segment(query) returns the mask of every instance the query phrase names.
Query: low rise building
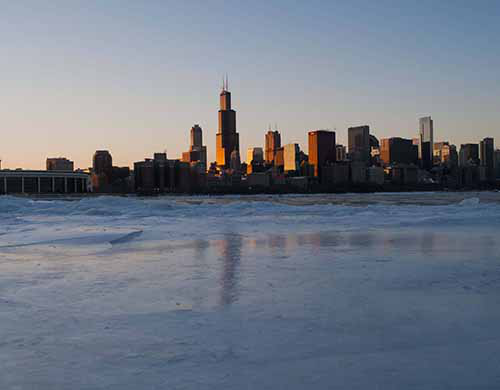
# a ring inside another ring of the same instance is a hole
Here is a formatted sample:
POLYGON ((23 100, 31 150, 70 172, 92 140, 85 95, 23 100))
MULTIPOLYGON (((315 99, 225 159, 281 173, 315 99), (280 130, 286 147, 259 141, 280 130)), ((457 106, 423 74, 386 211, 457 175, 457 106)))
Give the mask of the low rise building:
POLYGON ((24 170, 0 170, 0 194, 71 194, 86 193, 91 190, 90 179, 88 173, 78 172, 50 171, 24 170))

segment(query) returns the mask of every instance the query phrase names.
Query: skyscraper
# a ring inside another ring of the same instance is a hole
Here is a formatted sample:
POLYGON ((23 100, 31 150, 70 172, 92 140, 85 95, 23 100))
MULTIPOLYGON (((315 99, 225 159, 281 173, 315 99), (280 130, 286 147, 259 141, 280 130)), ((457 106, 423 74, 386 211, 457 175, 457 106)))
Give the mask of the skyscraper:
POLYGON ((494 168, 495 164, 494 157, 495 157, 494 152, 495 151, 494 146, 494 138, 484 138, 480 143, 480 162, 482 166, 486 167, 486 173, 488 180, 492 180, 495 176, 495 172, 494 168))
POLYGON ((295 172, 299 171, 300 167, 300 149, 298 144, 292 143, 293 144, 288 144, 284 146, 284 172, 295 172))
POLYGON ((231 107, 231 94, 228 90, 227 79, 223 85, 220 95, 220 109, 218 112, 218 132, 216 136, 216 159, 218 168, 226 169, 230 168, 231 158, 231 153, 236 150, 239 156, 239 135, 236 131, 236 113, 231 107))
POLYGON ((308 135, 309 163, 314 167, 314 177, 321 177, 321 171, 323 166, 328 163, 334 163, 336 160, 336 137, 335 132, 326 130, 318 130, 314 131, 310 131, 308 135))
POLYGON ((467 143, 469 144, 462 144, 460 149, 459 156, 459 166, 478 165, 479 163, 479 149, 478 144, 467 143))
POLYGON ((207 167, 207 153, 206 146, 203 146, 202 129, 197 123, 190 129, 190 147, 189 151, 182 153, 182 161, 190 163, 194 162, 198 162, 202 164, 204 169, 208 168, 207 167))
POLYGON ((94 192, 111 192, 111 186, 113 171, 112 161, 112 157, 110 153, 106 150, 99 150, 94 153, 93 159, 93 163, 91 179, 94 192))
POLYGON ((499 179, 500 179, 500 149, 496 149, 494 153, 495 167, 496 178, 499 179))
POLYGON ((337 144, 336 147, 336 161, 345 161, 347 153, 346 152, 346 147, 340 144, 337 144))
POLYGON ((98 175, 105 174, 110 180, 112 173, 112 157, 108 150, 97 150, 93 157, 93 170, 92 168, 93 173, 98 175))
POLYGON ((417 147, 413 143, 412 139, 405 139, 398 137, 393 137, 391 138, 381 139, 380 146, 380 158, 382 162, 386 165, 401 164, 411 164, 417 162, 417 147))
POLYGON ((263 157, 263 149, 260 147, 255 147, 251 148, 247 148, 247 157, 246 162, 247 164, 251 164, 252 162, 258 164, 262 164, 264 160, 263 157))
POLYGON ((265 139, 265 162, 269 164, 273 163, 275 158, 276 152, 281 146, 281 138, 280 134, 277 130, 273 131, 269 130, 266 134, 265 139))
POLYGON ((419 142, 418 155, 421 165, 422 169, 431 169, 433 164, 433 121, 430 116, 428 117, 424 117, 419 119, 419 142))
POLYGON ((352 127, 348 128, 348 152, 352 161, 370 162, 370 154, 371 150, 370 145, 370 141, 369 126, 365 125, 365 126, 352 127))

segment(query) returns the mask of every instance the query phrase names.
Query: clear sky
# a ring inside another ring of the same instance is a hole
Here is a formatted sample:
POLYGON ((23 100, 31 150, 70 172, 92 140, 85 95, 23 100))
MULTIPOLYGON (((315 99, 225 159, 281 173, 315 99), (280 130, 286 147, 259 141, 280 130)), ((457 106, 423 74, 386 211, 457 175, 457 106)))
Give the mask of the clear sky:
POLYGON ((109 149, 116 165, 129 165, 166 148, 169 158, 177 158, 188 148, 190 127, 198 122, 202 127, 210 161, 214 161, 218 103, 222 75, 228 72, 240 139, 241 156, 245 159, 247 146, 263 146, 267 125, 278 123, 283 143, 296 142, 307 152, 307 130, 335 127, 339 143, 346 143, 348 126, 369 124, 373 134, 380 138, 391 136, 416 137, 419 116, 433 115, 436 141, 449 140, 456 144, 478 141, 485 136, 493 136, 500 147, 500 1, 372 1, 167 1, 85 0, 17 1, 0 0, 1 81, 0 94, 0 154, 4 168, 43 168, 47 156, 64 156, 74 160, 77 167, 89 167, 95 149, 109 149))

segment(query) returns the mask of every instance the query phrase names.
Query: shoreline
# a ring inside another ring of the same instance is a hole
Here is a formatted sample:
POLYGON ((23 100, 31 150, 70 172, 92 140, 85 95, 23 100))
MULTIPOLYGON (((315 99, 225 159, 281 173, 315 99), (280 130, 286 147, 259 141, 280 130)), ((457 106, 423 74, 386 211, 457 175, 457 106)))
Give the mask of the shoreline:
POLYGON ((346 187, 326 188, 319 186, 309 190, 300 190, 288 188, 271 188, 267 189, 257 188, 252 189, 238 188, 222 188, 205 191, 179 192, 181 191, 147 193, 135 192, 128 193, 106 192, 79 193, 77 194, 40 194, 36 193, 30 194, 15 193, 9 194, 0 194, 0 200, 6 196, 35 199, 50 200, 75 200, 105 196, 128 197, 192 196, 229 196, 236 195, 240 196, 273 195, 319 195, 342 194, 373 194, 422 193, 457 193, 480 192, 496 192, 500 191, 500 184, 476 187, 456 188, 448 188, 436 185, 394 186, 395 185, 373 186, 352 186, 346 187))

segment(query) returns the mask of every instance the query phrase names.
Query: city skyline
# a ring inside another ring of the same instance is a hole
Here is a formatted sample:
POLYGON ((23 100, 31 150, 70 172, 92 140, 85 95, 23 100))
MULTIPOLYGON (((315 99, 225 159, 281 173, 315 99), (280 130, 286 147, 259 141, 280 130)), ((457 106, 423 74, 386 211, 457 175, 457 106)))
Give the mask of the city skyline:
POLYGON ((277 123, 283 138, 282 144, 297 143, 305 148, 308 130, 329 128, 336 131, 338 143, 347 145, 347 128, 367 124, 378 138, 396 137, 415 138, 418 131, 418 118, 430 115, 436 120, 435 141, 450 141, 456 145, 479 141, 486 137, 500 138, 498 104, 500 54, 495 49, 499 37, 496 19, 500 5, 482 2, 471 8, 466 2, 441 2, 428 12, 425 5, 344 4, 317 1, 310 5, 285 2, 224 7, 223 3, 141 4, 111 1, 106 4, 67 4, 55 1, 49 5, 32 2, 5 5, 0 30, 5 38, 5 50, 10 54, 0 65, 7 76, 0 91, 3 138, 0 153, 3 168, 43 169, 46 157, 64 156, 72 160, 79 169, 91 166, 90 157, 95 150, 106 149, 111 151, 117 164, 130 166, 147 155, 166 149, 169 157, 178 158, 189 148, 188 131, 195 122, 204 128, 209 161, 215 161, 215 134, 217 130, 217 116, 214 111, 221 74, 229 73, 234 105, 237 109, 241 151, 264 146, 263 135, 270 123, 277 123), (426 29, 412 28, 423 19, 426 29))

